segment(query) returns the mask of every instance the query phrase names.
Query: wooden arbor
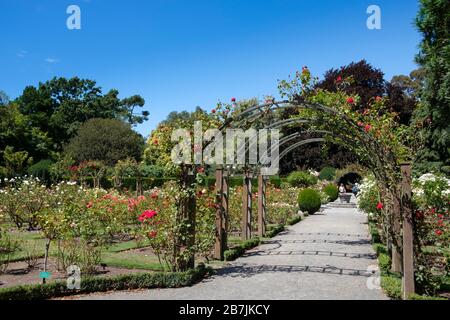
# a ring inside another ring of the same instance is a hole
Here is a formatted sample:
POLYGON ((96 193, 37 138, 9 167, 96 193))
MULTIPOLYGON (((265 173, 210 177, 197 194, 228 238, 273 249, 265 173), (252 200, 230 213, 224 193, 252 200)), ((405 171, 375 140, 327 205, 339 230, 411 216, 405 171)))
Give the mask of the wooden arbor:
MULTIPOLYGON (((400 187, 401 199, 394 210, 394 221, 397 221, 397 236, 402 237, 401 245, 392 249, 393 260, 401 265, 396 267, 403 271, 403 294, 405 298, 414 291, 413 238, 413 221, 411 199, 411 165, 405 164, 400 166, 402 178, 400 187)), ((227 236, 226 232, 228 205, 228 172, 222 168, 217 168, 216 175, 217 207, 216 222, 217 229, 214 258, 223 259, 223 253, 226 248, 227 236)), ((227 120, 221 129, 229 127, 232 122, 238 123, 243 119, 254 121, 268 113, 267 111, 284 108, 305 108, 336 115, 336 111, 325 106, 298 101, 294 102, 286 101, 276 102, 272 101, 265 104, 248 108, 236 117, 227 120)), ((251 235, 251 177, 250 172, 245 171, 243 179, 244 183, 242 214, 242 239, 248 239, 251 235)), ((258 175, 258 236, 263 236, 265 232, 265 177, 258 175)), ((287 148, 280 154, 280 158, 292 150, 309 142, 319 142, 324 140, 322 137, 308 141, 300 141, 287 148)), ((308 121, 297 119, 287 119, 268 126, 271 127, 281 127, 296 122, 308 121)), ((298 133, 284 138, 287 142, 297 138, 298 133)), ((351 145, 352 141, 341 136, 340 138, 351 145)), ((349 121, 343 117, 343 121, 349 121)))
MULTIPOLYGON (((229 171, 220 166, 216 171, 216 230, 214 254, 214 258, 220 260, 224 260, 224 253, 227 248, 228 211, 229 197, 229 171)), ((245 171, 243 178, 243 190, 242 195, 243 199, 242 203, 242 227, 241 234, 243 241, 251 238, 252 204, 252 187, 251 185, 252 175, 249 171, 245 171)), ((258 236, 262 237, 265 235, 266 213, 266 186, 267 178, 260 173, 258 176, 258 198, 257 214, 258 236)))

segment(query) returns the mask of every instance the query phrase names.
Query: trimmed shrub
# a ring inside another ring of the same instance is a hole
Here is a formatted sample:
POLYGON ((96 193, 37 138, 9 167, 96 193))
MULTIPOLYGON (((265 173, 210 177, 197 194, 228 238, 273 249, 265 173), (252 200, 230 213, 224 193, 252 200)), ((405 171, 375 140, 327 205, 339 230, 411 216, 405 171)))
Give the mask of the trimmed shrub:
POLYGON ((375 251, 377 255, 384 254, 388 254, 388 251, 386 246, 380 243, 375 243, 374 245, 373 243, 373 248, 375 251))
POLYGON ((298 201, 300 210, 308 213, 309 214, 313 214, 320 210, 321 204, 321 200, 320 193, 317 191, 313 189, 307 189, 300 191, 300 192, 298 196, 298 201))
POLYGON ((329 197, 329 201, 331 202, 335 201, 338 197, 339 195, 339 191, 337 187, 333 184, 328 184, 328 185, 324 187, 323 192, 329 197))
POLYGON ((408 300, 437 300, 448 301, 448 299, 442 297, 430 296, 414 294, 410 294, 412 295, 409 295, 408 300))
POLYGON ((320 171, 319 175, 319 179, 322 180, 333 181, 336 175, 336 169, 332 167, 325 167, 320 171))
POLYGON ((380 253, 378 256, 379 266, 381 270, 385 271, 389 271, 391 267, 391 259, 389 255, 385 253, 380 253))
POLYGON ((385 275, 381 275, 381 286, 385 293, 391 298, 397 300, 401 300, 402 298, 402 291, 401 293, 402 282, 401 277, 393 274, 389 274, 385 275))
POLYGON ((302 217, 299 215, 297 215, 293 217, 288 219, 286 223, 286 224, 290 226, 294 225, 298 223, 302 220, 302 217))
POLYGON ((244 254, 246 250, 252 249, 260 244, 260 239, 258 238, 253 238, 243 242, 243 243, 237 246, 227 250, 224 253, 224 257, 225 261, 232 261, 236 259, 244 254))
POLYGON ((45 181, 49 181, 50 179, 50 168, 53 164, 53 160, 42 160, 28 168, 28 174, 34 177, 36 177, 40 179, 45 181))
POLYGON ((372 243, 376 244, 381 242, 381 237, 379 232, 376 226, 372 224, 369 226, 369 230, 371 237, 372 243))
POLYGON ((282 181, 280 177, 278 176, 270 176, 269 180, 272 185, 277 188, 280 188, 282 183, 282 181))
POLYGON ((307 172, 299 171, 295 171, 297 172, 293 172, 287 177, 287 181, 291 186, 296 187, 309 187, 314 185, 318 183, 317 177, 307 172))
POLYGON ((268 237, 271 238, 277 235, 281 232, 285 230, 285 229, 284 225, 280 224, 275 226, 270 230, 266 233, 267 238, 268 237))

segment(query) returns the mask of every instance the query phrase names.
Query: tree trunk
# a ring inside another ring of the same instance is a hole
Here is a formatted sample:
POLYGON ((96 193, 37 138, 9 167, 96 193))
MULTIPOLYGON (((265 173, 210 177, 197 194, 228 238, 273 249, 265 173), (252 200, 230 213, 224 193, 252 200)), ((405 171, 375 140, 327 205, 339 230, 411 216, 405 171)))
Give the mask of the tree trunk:
MULTIPOLYGON (((45 248, 44 265, 44 272, 47 272, 48 258, 50 243, 51 240, 50 239, 46 239, 45 248)), ((46 278, 45 277, 41 280, 43 280, 43 284, 47 283, 46 282, 46 278)))

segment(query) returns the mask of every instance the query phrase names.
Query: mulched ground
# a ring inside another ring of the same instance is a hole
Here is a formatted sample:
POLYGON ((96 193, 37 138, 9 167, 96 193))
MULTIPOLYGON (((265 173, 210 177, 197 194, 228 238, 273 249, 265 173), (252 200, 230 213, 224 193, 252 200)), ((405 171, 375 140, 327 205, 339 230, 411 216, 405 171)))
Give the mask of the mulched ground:
MULTIPOLYGON (((39 259, 35 267, 31 269, 28 268, 26 262, 17 262, 9 264, 7 271, 3 274, 0 274, 0 289, 19 285, 36 284, 42 283, 42 279, 39 277, 42 270, 43 272, 44 259, 39 259)), ((145 272, 145 270, 137 269, 129 269, 107 266, 104 268, 100 266, 98 268, 98 273, 94 276, 103 277, 109 277, 122 274, 145 272)), ((48 270, 51 274, 51 278, 46 281, 50 282, 58 280, 63 280, 67 278, 66 272, 57 271, 55 259, 49 257, 48 270)))

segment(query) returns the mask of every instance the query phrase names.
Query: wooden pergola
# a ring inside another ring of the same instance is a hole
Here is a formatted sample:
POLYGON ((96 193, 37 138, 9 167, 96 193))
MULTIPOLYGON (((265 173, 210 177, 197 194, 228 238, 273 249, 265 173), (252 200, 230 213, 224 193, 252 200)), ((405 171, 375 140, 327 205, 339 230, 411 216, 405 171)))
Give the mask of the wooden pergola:
MULTIPOLYGON (((393 213, 397 221, 403 220, 396 227, 398 232, 402 234, 402 244, 401 248, 394 247, 392 251, 393 259, 398 264, 393 268, 403 273, 403 297, 407 298, 414 290, 413 220, 411 198, 411 164, 405 164, 400 165, 402 179, 399 187, 401 191, 401 200, 393 213)), ((262 238, 266 232, 266 185, 269 178, 260 173, 256 164, 251 171, 249 166, 244 166, 242 177, 243 181, 242 204, 242 221, 241 236, 243 240, 251 239, 252 205, 252 181, 254 172, 257 172, 258 189, 257 206, 257 235, 262 238)), ((224 260, 224 253, 227 248, 227 237, 229 204, 229 178, 232 170, 230 166, 217 166, 215 174, 216 180, 215 184, 216 196, 216 230, 214 254, 214 259, 224 260)), ((337 111, 321 105, 308 103, 304 101, 282 101, 278 102, 270 101, 264 104, 251 107, 232 118, 228 118, 218 130, 222 131, 231 127, 239 128, 243 122, 252 123, 274 110, 286 108, 304 108, 337 115, 337 111)), ((301 139, 302 133, 298 132, 282 138, 278 147, 299 139, 281 152, 277 160, 281 159, 290 152, 309 143, 325 142, 324 137, 318 138, 301 139)), ((189 217, 192 227, 188 230, 189 235, 186 239, 186 245, 194 243, 195 229, 195 195, 182 207, 184 217, 189 217)), ((288 119, 265 125, 266 129, 280 128, 297 123, 308 123, 310 120, 300 119, 288 119)), ((193 180, 188 178, 189 174, 184 176, 184 185, 194 184, 193 180)), ((305 131, 321 134, 331 134, 327 131, 305 131)), ((193 258, 187 265, 193 268, 193 258)))

